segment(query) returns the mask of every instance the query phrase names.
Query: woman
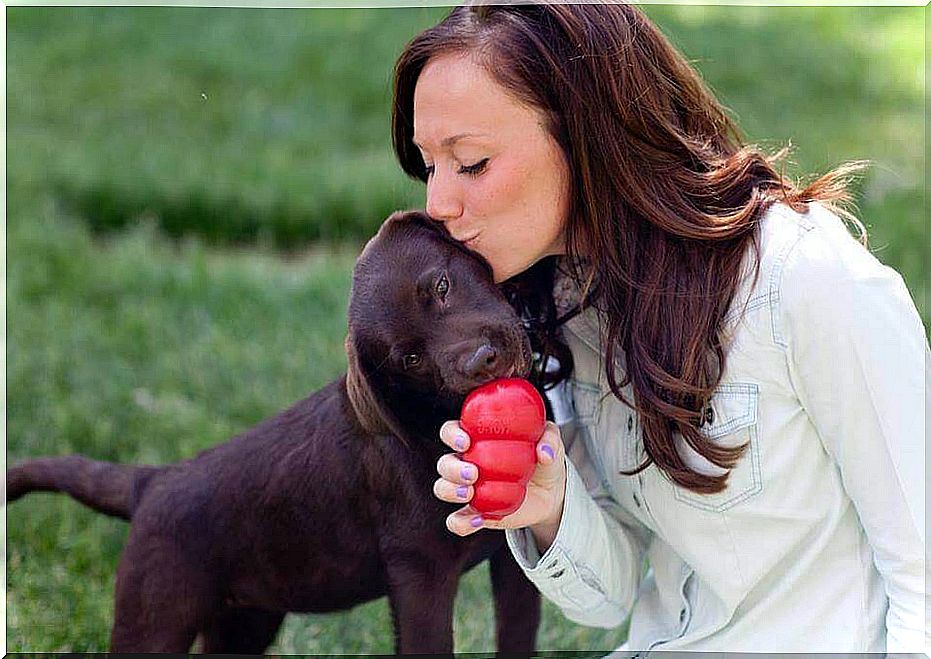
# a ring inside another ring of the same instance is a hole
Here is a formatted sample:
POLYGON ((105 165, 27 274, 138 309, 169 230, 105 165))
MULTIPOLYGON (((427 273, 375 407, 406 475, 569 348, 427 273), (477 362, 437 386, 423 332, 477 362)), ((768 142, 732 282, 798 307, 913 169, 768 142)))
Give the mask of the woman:
MULTIPOLYGON (((557 357, 561 367, 547 378, 561 384, 575 414, 548 426, 538 445, 538 464, 521 509, 500 521, 485 520, 468 506, 478 470, 452 452, 439 459, 435 497, 464 504, 446 523, 458 535, 505 528, 510 548, 530 580, 574 622, 610 628, 631 617, 627 647, 634 650, 803 651, 920 651, 924 643, 924 360, 928 352, 924 329, 900 276, 874 259, 839 219, 841 201, 855 165, 840 168, 801 190, 776 172, 772 159, 742 143, 735 127, 692 69, 638 9, 627 5, 462 6, 407 45, 396 66, 392 136, 403 170, 426 183, 427 212, 491 264, 495 277, 524 311, 539 351, 557 357)), ((440 430, 441 439, 458 453, 471 441, 453 419, 440 430)))

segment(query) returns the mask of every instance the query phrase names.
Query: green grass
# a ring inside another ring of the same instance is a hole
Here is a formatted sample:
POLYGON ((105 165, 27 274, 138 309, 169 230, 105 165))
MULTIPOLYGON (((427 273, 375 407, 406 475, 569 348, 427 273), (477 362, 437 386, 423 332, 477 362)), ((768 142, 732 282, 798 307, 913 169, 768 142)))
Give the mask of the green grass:
POLYGON ((15 185, 48 190, 98 230, 120 228, 143 214, 155 216, 169 235, 197 234, 217 243, 251 243, 260 238, 284 248, 310 240, 367 235, 390 210, 417 203, 416 189, 399 172, 388 149, 391 63, 409 37, 441 14, 436 10, 370 11, 170 8, 18 8, 9 9, 8 83, 10 88, 8 167, 15 185))
MULTIPOLYGON (((390 67, 404 43, 445 9, 343 11, 161 8, 12 8, 7 11, 7 427, 8 459, 76 451, 107 459, 156 463, 175 461, 224 440, 325 383, 343 370, 346 299, 352 263, 363 240, 390 210, 422 204, 422 189, 403 178, 389 150, 388 111, 390 67)), ((797 146, 791 173, 819 172, 847 159, 868 158, 875 163, 858 186, 860 210, 880 259, 902 272, 928 323, 924 220, 923 8, 646 7, 736 115, 749 138, 776 147, 790 140, 797 146)), ((37 495, 7 510, 8 651, 100 651, 107 647, 115 569, 127 525, 88 511, 65 497, 37 495)), ((383 599, 342 614, 289 617, 272 651, 301 654, 373 653, 391 651, 388 607, 383 599)), ((494 649, 487 571, 483 566, 464 578, 457 603, 456 650, 464 652, 494 649)), ((609 650, 623 639, 623 629, 595 630, 572 624, 546 603, 538 646, 546 650, 609 650)))

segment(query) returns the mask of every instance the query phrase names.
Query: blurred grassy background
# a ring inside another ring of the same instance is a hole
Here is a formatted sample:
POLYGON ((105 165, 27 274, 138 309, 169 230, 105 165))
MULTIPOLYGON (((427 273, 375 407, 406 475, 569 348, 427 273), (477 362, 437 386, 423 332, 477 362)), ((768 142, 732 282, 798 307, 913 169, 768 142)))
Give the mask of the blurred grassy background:
MULTIPOLYGON (((406 40, 444 15, 447 9, 281 10, 173 8, 13 8, 7 8, 7 393, 7 460, 77 451, 105 459, 158 463, 183 459, 246 428, 337 376, 345 367, 342 345, 350 269, 359 246, 392 209, 422 205, 422 189, 402 176, 391 155, 389 131, 390 67, 406 40)), ((644 8, 692 61, 736 116, 749 139, 775 148, 791 141, 796 147, 791 172, 802 176, 850 159, 871 159, 874 164, 857 188, 859 207, 877 257, 902 272, 928 326, 924 181, 924 8, 811 8, 654 6, 644 8)), ((38 495, 7 510, 7 651, 101 651, 108 645, 114 571, 127 527, 64 498, 38 495)), ((391 652, 389 613, 383 599, 344 614, 290 617, 271 651, 306 654, 391 652)), ((486 568, 465 577, 457 603, 456 650, 492 651, 493 629, 486 568)), ((624 630, 590 630, 570 623, 547 603, 538 645, 543 650, 609 650, 623 639, 624 630)))

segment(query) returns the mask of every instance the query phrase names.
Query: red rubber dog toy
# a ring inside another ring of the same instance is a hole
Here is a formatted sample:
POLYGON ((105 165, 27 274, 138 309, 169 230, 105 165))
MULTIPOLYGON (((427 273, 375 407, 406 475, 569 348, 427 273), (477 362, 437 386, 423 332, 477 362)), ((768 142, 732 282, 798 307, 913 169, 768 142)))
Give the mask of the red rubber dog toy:
POLYGON ((471 447, 461 455, 463 459, 478 466, 479 476, 474 485, 475 493, 470 505, 488 519, 497 520, 516 511, 526 497, 526 488, 536 465, 535 447, 545 428, 545 408, 541 396, 528 381, 518 378, 492 380, 470 392, 462 407, 460 425, 471 437, 471 447))

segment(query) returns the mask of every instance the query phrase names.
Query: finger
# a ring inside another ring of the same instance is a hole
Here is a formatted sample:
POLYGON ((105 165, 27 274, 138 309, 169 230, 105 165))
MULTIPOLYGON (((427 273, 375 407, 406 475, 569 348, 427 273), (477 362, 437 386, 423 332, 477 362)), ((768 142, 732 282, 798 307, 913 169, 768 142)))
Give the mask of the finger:
POLYGON ((467 503, 474 495, 474 489, 472 486, 453 483, 442 478, 435 481, 433 489, 434 496, 443 501, 454 503, 467 503))
POLYGON ((440 476, 447 480, 459 485, 467 485, 475 482, 478 476, 478 468, 473 464, 460 460, 456 454, 445 454, 437 460, 437 471, 440 476))
POLYGON ((451 448, 459 452, 467 450, 470 445, 470 438, 466 432, 462 429, 458 421, 454 420, 448 420, 442 424, 439 434, 442 441, 451 448))
POLYGON ((541 465, 550 465, 563 458, 564 450, 559 429, 557 425, 551 421, 548 421, 543 434, 537 444, 537 458, 541 465))
POLYGON ((471 535, 482 528, 485 521, 482 516, 469 506, 466 506, 449 515, 446 519, 446 523, 448 530, 457 535, 462 536, 471 535))

